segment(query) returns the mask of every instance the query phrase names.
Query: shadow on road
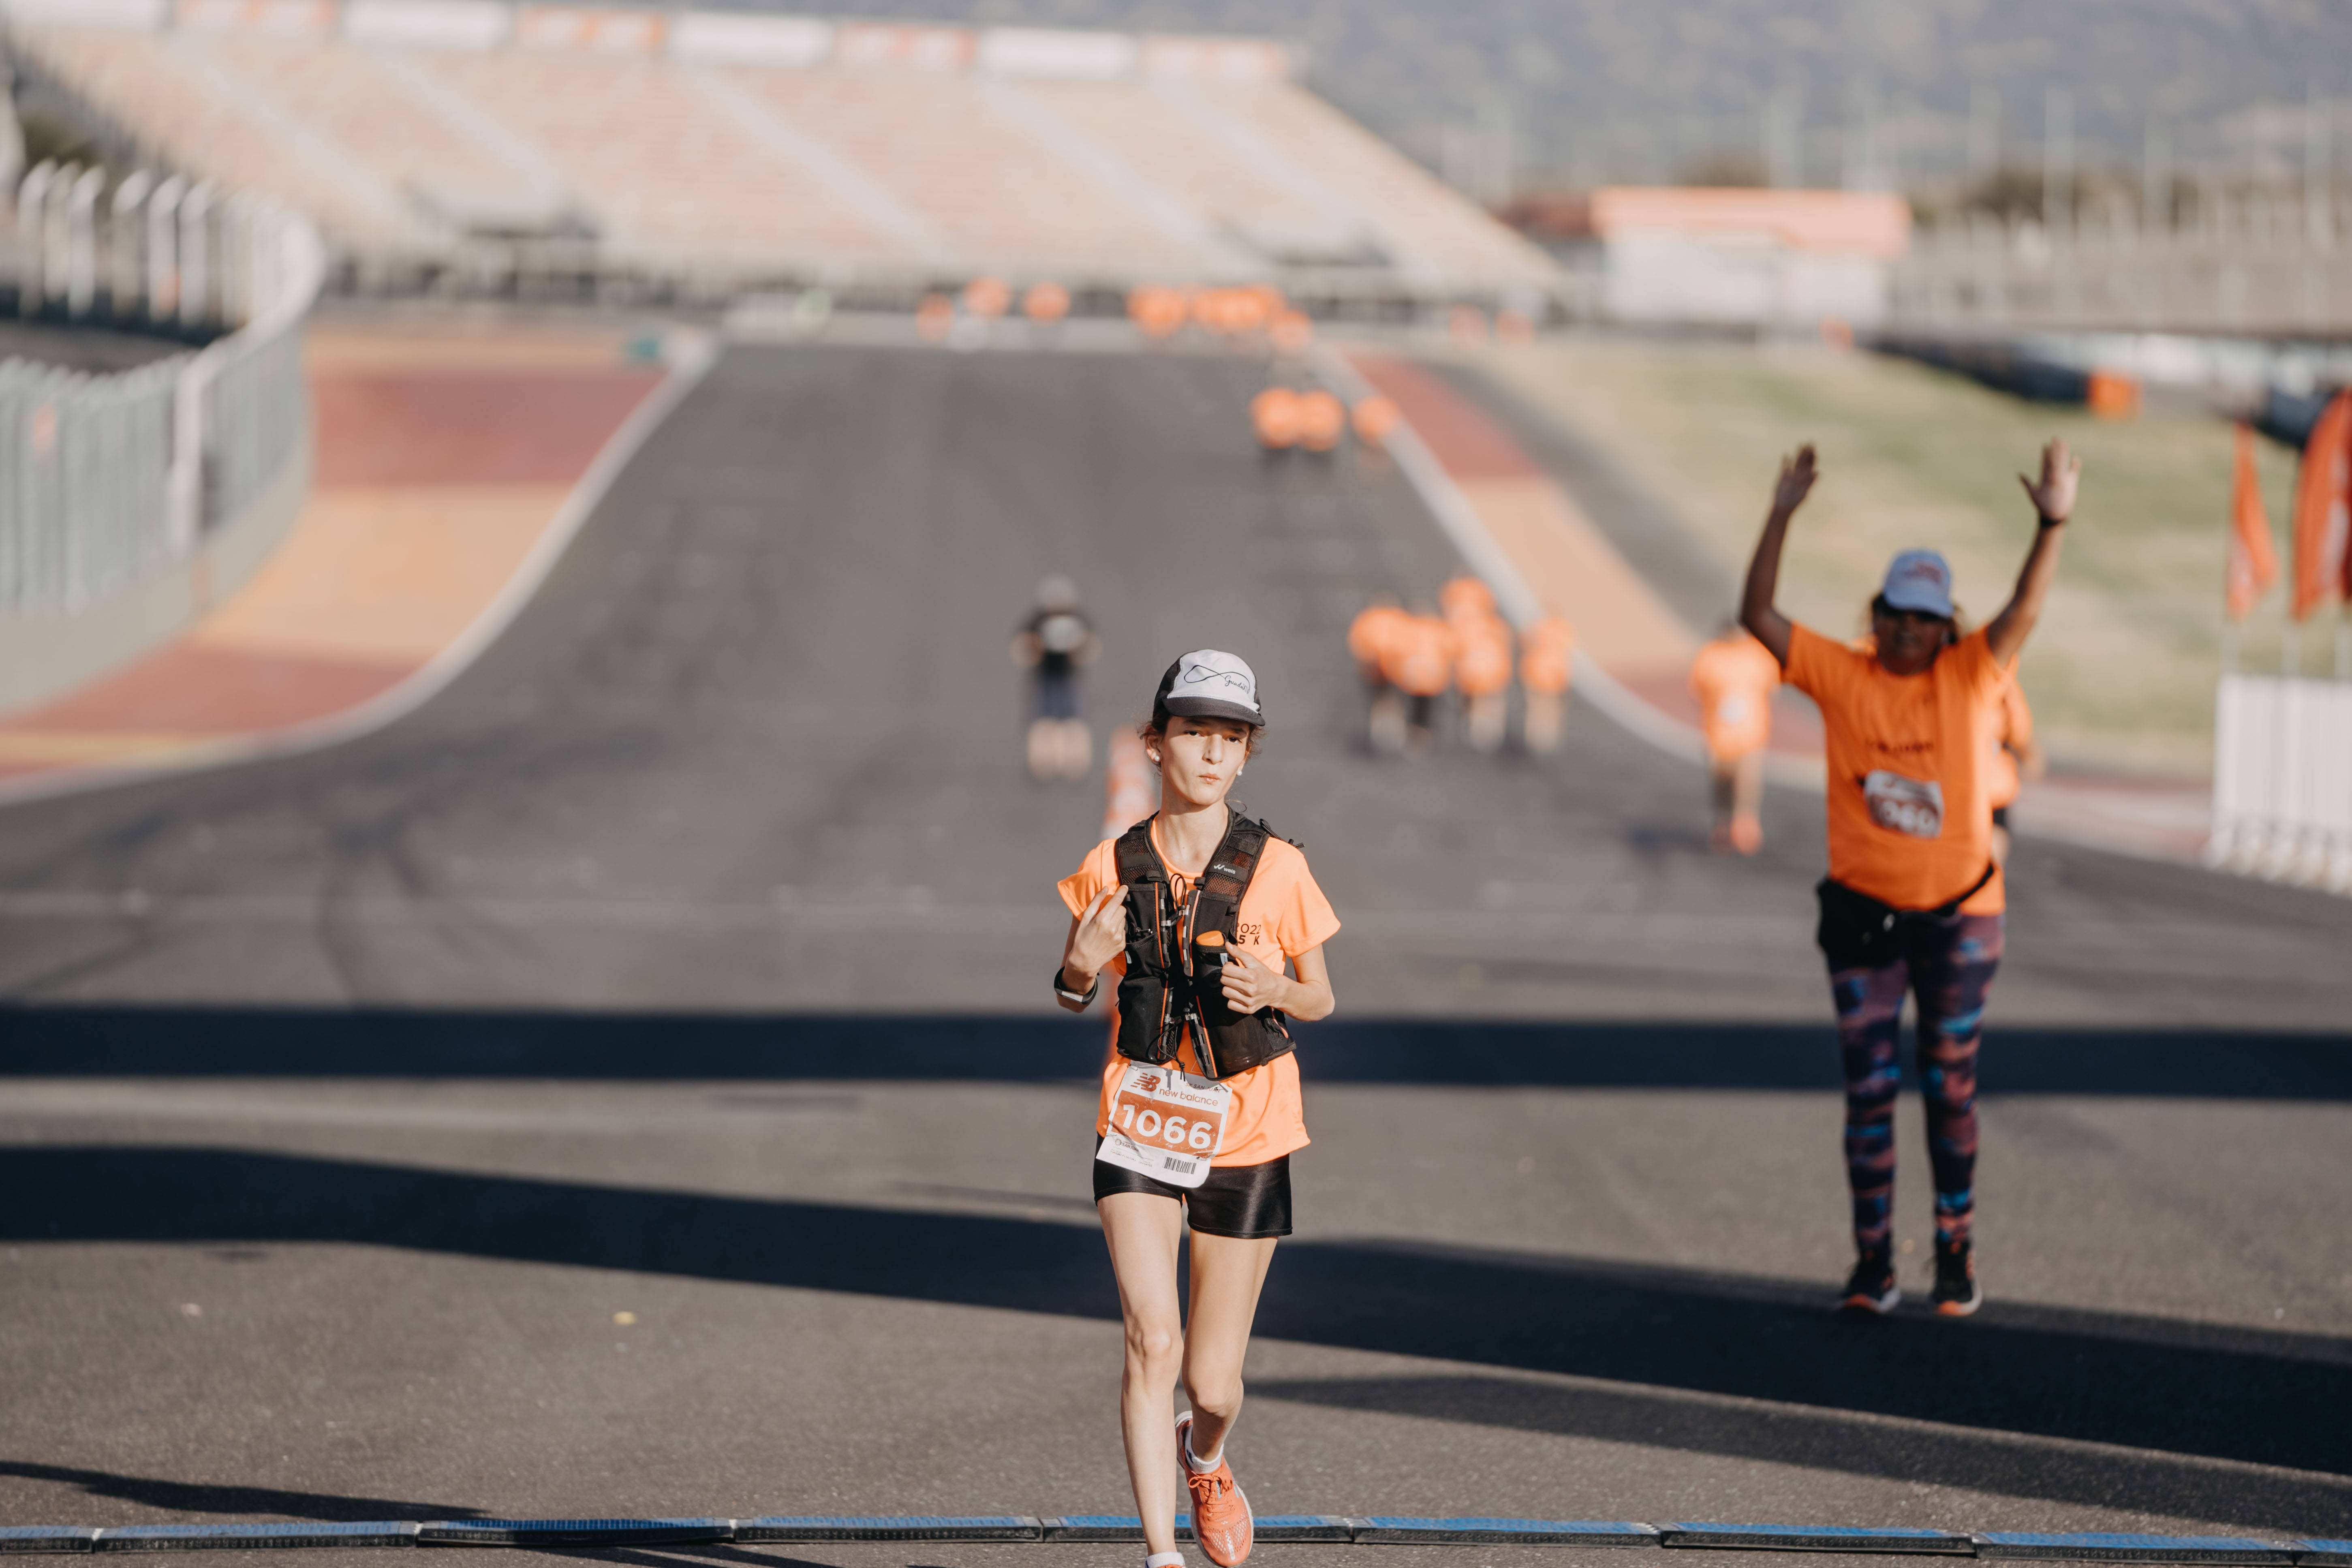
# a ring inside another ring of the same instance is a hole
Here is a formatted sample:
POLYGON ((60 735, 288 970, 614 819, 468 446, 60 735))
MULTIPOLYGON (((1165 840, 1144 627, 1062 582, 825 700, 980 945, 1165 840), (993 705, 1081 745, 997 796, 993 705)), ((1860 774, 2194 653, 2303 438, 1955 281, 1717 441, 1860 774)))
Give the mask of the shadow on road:
MULTIPOLYGON (((1751 1278, 1538 1255, 1349 1243, 1293 1242, 1284 1247, 1260 1310, 1263 1334, 1309 1343, 1762 1399, 1816 1408, 1809 1418, 1679 1423, 1665 1414, 1548 1389, 1499 1402, 1496 1415, 1459 1415, 1477 1404, 1418 1383, 1319 1385, 1328 1403, 1436 1401, 1462 1419, 1596 1424, 1612 1435, 1673 1447, 1726 1443, 1765 1458, 1883 1475, 1893 1462, 1918 1479, 2110 1506, 2134 1487, 2182 1496, 2158 1479, 2194 1461, 2147 1465, 2129 1488, 2116 1465, 2033 1463, 1999 1436, 1957 1446, 1857 1430, 1839 1412, 1910 1417, 1999 1434, 2074 1439, 2333 1473, 2352 1472, 2352 1342, 2054 1308, 1995 1304, 1965 1327, 1926 1317, 1852 1323, 1823 1310, 1817 1291, 1751 1278)), ((1090 1225, 665 1192, 224 1150, 22 1146, 0 1150, 0 1237, 9 1241, 362 1244, 545 1264, 617 1269, 1114 1321, 1118 1304, 1090 1225)), ((2234 1479, 2192 1510, 2212 1518, 2262 1522, 2326 1533, 2352 1528, 2352 1483, 2280 1478, 2268 1496, 2234 1479)))
POLYGON ((215 1514, 247 1519, 278 1518, 327 1522, 467 1519, 481 1517, 481 1510, 455 1505, 307 1492, 246 1485, 205 1485, 25 1461, 0 1459, 0 1478, 68 1486, 86 1495, 186 1514, 215 1514))
MULTIPOLYGON (((1057 1016, 593 1014, 448 1009, 365 1012, 300 1008, 90 1007, 0 1011, 0 1077, 540 1078, 590 1080, 1091 1080, 1104 1051, 1102 1021, 1057 1016)), ((1514 1087, 1832 1090, 1840 1087, 1833 1031, 1827 1026, 1604 1022, 1475 1022, 1370 1018, 1299 1026, 1301 1071, 1309 1082, 1514 1087)), ((1991 1027, 1979 1083, 1986 1093, 2352 1101, 2352 1033, 1991 1027)))

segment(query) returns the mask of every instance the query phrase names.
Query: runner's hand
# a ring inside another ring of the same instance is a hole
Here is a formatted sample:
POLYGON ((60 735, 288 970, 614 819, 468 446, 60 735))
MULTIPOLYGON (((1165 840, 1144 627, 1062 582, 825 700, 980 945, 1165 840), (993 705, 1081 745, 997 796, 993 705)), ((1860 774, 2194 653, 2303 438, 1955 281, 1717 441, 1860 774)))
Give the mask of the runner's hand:
POLYGON ((1065 967, 1076 966, 1091 974, 1098 974, 1124 949, 1126 938, 1125 887, 1116 883, 1101 891, 1082 914, 1073 933, 1065 967))
POLYGON ((2042 450, 2039 483, 2021 473, 2017 477, 2041 517, 2058 523, 2068 520, 2074 506, 2081 470, 2081 459, 2072 455, 2065 442, 2062 438, 2051 440, 2042 450))
POLYGON ((1230 950, 1223 967, 1223 992, 1229 1005, 1238 1013, 1255 1013, 1263 1008, 1277 1005, 1285 975, 1260 962, 1237 946, 1230 950))
POLYGON ((1819 476, 1814 447, 1810 443, 1801 446, 1794 457, 1783 460, 1776 481, 1773 502, 1774 511, 1784 516, 1793 515, 1807 497, 1819 476))

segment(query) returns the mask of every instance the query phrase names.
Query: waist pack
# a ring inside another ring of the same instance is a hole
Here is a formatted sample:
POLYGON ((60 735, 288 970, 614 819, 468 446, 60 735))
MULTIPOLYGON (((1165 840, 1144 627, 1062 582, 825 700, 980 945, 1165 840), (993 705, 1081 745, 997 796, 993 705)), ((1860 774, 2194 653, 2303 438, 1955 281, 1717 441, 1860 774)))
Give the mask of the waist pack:
POLYGON ((1832 971, 1880 967, 1906 960, 1951 932, 1958 921, 1960 906, 1989 884, 1997 868, 1989 862, 1983 873, 1969 889, 1946 904, 1928 910, 1901 910, 1826 877, 1815 887, 1820 911, 1816 940, 1832 971))
POLYGON ((1122 834, 1116 846, 1117 867, 1127 895, 1126 969, 1118 991, 1118 1050, 1129 1059, 1157 1064, 1176 1058, 1187 1023, 1192 1025, 1200 1064, 1209 1079, 1226 1079, 1270 1061, 1294 1049, 1282 1013, 1271 1007, 1237 1015, 1225 1000, 1222 988, 1222 955, 1235 946, 1238 909, 1271 834, 1265 824, 1244 817, 1236 806, 1224 836, 1190 896, 1180 901, 1150 835, 1150 818, 1122 834), (1200 936, 1218 932, 1215 961, 1201 958, 1200 936))

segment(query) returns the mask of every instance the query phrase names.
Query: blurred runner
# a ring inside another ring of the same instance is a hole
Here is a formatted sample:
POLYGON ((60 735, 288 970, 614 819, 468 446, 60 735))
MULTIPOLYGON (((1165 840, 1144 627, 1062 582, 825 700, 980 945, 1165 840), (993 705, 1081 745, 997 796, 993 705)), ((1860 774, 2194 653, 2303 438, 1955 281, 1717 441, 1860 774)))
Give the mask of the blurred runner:
POLYGON ((1071 307, 1071 298, 1067 289, 1056 282, 1046 281, 1032 285, 1024 293, 1022 302, 1023 311, 1029 321, 1041 327, 1050 327, 1058 324, 1068 316, 1071 307))
POLYGON ((1564 734, 1566 696, 1572 680, 1573 632, 1566 619, 1552 614, 1528 630, 1522 640, 1520 676, 1525 705, 1522 725, 1522 742, 1529 753, 1548 754, 1558 751, 1564 734))
POLYGON ((925 296, 919 305, 916 314, 916 324, 920 336, 929 342, 943 342, 950 335, 956 321, 956 308, 952 299, 942 293, 934 292, 925 296))
POLYGON ((1727 620, 1715 638, 1702 647, 1690 671, 1689 687, 1701 704, 1702 730, 1709 760, 1713 808, 1711 845, 1716 853, 1754 854, 1761 847, 1760 805, 1765 749, 1769 742, 1771 696, 1782 679, 1779 661, 1735 620, 1727 620))
POLYGON ((1244 1395, 1242 1373, 1258 1299, 1279 1238, 1293 1232, 1289 1158, 1309 1142, 1288 1020, 1328 1017, 1335 1004, 1322 948, 1340 926, 1301 852, 1228 802, 1264 728, 1253 671, 1236 656, 1204 648, 1183 656, 1163 675, 1142 740, 1160 775, 1159 811, 1094 849, 1057 889, 1072 917, 1053 985, 1059 1005, 1075 1013, 1092 1003, 1106 970, 1116 975, 1117 1012, 1100 1081, 1092 1186, 1116 1280, 1125 1331, 1119 1419, 1150 1568, 1183 1568, 1176 1542, 1177 1473, 1183 1474, 1195 1536, 1211 1563, 1228 1568, 1250 1555, 1255 1522, 1226 1453, 1244 1395), (1192 1408, 1176 1416, 1171 1391, 1181 1376, 1192 1408), (1179 1277, 1189 1230, 1189 1300, 1179 1277))
POLYGON ((1402 750, 1411 754, 1425 755, 1434 749, 1437 704, 1449 685, 1454 652, 1454 634, 1431 605, 1424 602, 1414 605, 1403 617, 1391 624, 1391 632, 1381 651, 1381 670, 1388 682, 1404 700, 1402 750))
POLYGON ((1369 743, 1374 752, 1392 755, 1402 752, 1405 742, 1405 720, 1403 700, 1388 679, 1382 661, 1389 639, 1406 615, 1393 594, 1379 593, 1351 624, 1348 636, 1349 648, 1357 664, 1367 692, 1367 731, 1369 743))
POLYGON ((1493 593, 1482 580, 1466 574, 1451 579, 1441 590, 1440 602, 1454 643, 1454 682, 1463 700, 1465 740, 1474 751, 1489 754, 1500 749, 1507 729, 1508 694, 1513 664, 1510 629, 1496 613, 1493 593))
POLYGON ((1344 437, 1348 422, 1347 411, 1337 396, 1326 390, 1315 389, 1299 395, 1297 402, 1299 445, 1307 452, 1328 456, 1336 451, 1344 437))
POLYGON ((1985 1001, 2003 952, 2005 887, 1993 850, 1987 736, 1996 732, 2008 670, 2039 618, 2056 569, 2063 527, 2074 505, 2081 466, 2059 439, 2043 448, 2039 481, 2020 477, 2040 521, 2011 600, 1983 629, 1960 633, 1948 564, 1933 551, 1906 551, 1894 558, 1871 608, 1874 652, 1856 651, 1790 622, 1773 605, 1787 527, 1818 477, 1811 445, 1783 463, 1743 592, 1742 622, 1779 660, 1788 683, 1816 700, 1826 736, 1829 876, 1820 883, 1818 938, 1829 967, 1846 1079, 1845 1147, 1858 1259, 1839 1302, 1843 1309, 1885 1313, 1901 1299, 1893 1264, 1894 1115, 1898 1085, 1898 1025, 1906 991, 1916 998, 1921 1081, 1936 1193, 1935 1310, 1950 1316, 1973 1314, 1982 1300, 1972 1252, 1977 1065, 1985 1001))
POLYGON ((1387 439, 1402 421, 1398 405, 1385 396, 1374 395, 1361 399, 1352 410, 1353 426, 1358 439, 1371 450, 1385 452, 1387 439))
POLYGON ((982 276, 968 283, 961 295, 962 309, 970 315, 983 321, 992 321, 1003 317, 1010 307, 1013 296, 1010 286, 997 278, 982 276))
POLYGON ((1252 400, 1251 419, 1260 447, 1267 456, 1279 456, 1296 448, 1302 436, 1302 415, 1298 395, 1285 386, 1267 386, 1252 400))
POLYGON ((1171 288, 1145 285, 1133 289, 1129 296, 1129 317, 1147 338, 1156 341, 1168 340, 1181 331, 1191 310, 1181 290, 1171 288))
POLYGON ((1156 799, 1157 779, 1149 760, 1144 743, 1136 730, 1114 730, 1108 747, 1106 784, 1106 810, 1100 836, 1102 839, 1113 839, 1150 815, 1156 799))
POLYGON ((2033 737, 2033 718, 2012 668, 2003 689, 1999 728, 1995 735, 1990 761, 1989 787, 1992 806, 1992 852, 1995 860, 2005 868, 2011 843, 2009 823, 2010 807, 2020 794, 2021 781, 2038 780, 2046 773, 2046 758, 2033 737))
POLYGON ((1285 308, 1275 315, 1269 328, 1270 340, 1277 353, 1292 356, 1302 354, 1311 344, 1314 333, 1313 321, 1302 311, 1285 308))
POLYGON ((1016 666, 1034 672, 1034 710, 1027 732, 1027 760, 1032 777, 1039 781, 1083 778, 1090 768, 1091 735, 1079 712, 1078 671, 1094 656, 1097 644, 1090 625, 1078 607, 1076 588, 1068 577, 1055 574, 1042 580, 1036 592, 1035 609, 1013 640, 1012 655, 1016 666))

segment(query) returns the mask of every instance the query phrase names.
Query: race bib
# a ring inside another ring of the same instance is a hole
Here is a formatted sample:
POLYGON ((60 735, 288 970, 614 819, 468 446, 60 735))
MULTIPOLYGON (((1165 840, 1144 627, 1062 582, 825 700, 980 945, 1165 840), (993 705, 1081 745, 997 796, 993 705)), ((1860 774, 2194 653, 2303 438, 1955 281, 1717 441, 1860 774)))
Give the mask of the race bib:
POLYGON ((1885 770, 1874 770, 1865 776, 1864 789, 1870 819, 1877 826, 1915 837, 1931 839, 1940 837, 1944 812, 1943 795, 1938 782, 1916 780, 1885 770))
POLYGON ((1128 1064, 1114 1100, 1108 1127, 1097 1159, 1181 1188, 1196 1188, 1205 1181, 1213 1157, 1221 1150, 1233 1101, 1232 1088, 1213 1079, 1191 1075, 1172 1067, 1137 1062, 1128 1064))

